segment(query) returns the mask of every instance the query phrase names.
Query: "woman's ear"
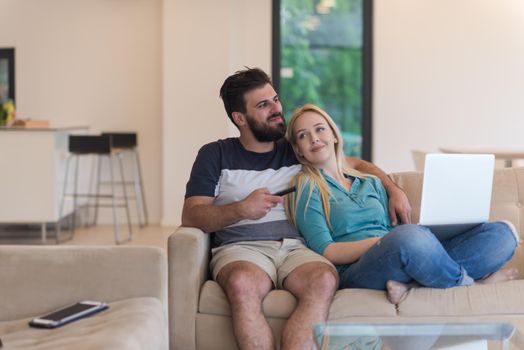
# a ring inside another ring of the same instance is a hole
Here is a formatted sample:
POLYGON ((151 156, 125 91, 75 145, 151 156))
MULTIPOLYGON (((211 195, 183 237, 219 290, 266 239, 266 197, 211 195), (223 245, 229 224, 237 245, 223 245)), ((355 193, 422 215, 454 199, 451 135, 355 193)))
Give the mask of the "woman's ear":
POLYGON ((335 145, 337 142, 338 144, 338 140, 336 137, 334 140, 335 145))
POLYGON ((232 112, 232 118, 235 124, 240 127, 240 126, 244 126, 246 124, 246 120, 244 114, 240 112, 232 112))

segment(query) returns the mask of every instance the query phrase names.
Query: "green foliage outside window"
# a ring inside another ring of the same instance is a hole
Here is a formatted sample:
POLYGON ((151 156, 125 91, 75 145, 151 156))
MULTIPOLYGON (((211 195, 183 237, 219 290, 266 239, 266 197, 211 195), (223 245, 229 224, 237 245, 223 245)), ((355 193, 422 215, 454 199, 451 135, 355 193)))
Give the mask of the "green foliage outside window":
POLYGON ((363 0, 281 0, 280 12, 281 34, 281 76, 280 93, 284 106, 285 114, 288 119, 294 109, 306 103, 314 103, 326 110, 335 120, 343 135, 346 154, 361 157, 362 153, 362 86, 363 72, 362 68, 363 28, 363 0))

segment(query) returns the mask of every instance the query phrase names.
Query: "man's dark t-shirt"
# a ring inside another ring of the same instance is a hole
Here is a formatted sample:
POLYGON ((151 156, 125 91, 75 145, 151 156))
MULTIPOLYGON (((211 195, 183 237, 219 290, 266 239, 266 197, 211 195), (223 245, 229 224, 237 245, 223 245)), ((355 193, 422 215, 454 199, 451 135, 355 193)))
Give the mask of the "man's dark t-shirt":
MULTIPOLYGON (((189 180, 186 187, 186 198, 194 196, 203 196, 214 197, 214 205, 224 205, 244 199, 253 191, 266 186, 272 194, 289 187, 293 177, 301 168, 288 142, 284 139, 277 141, 273 150, 266 153, 259 153, 248 151, 243 147, 238 138, 228 138, 204 145, 200 150, 194 163, 189 180)), ((217 246, 240 241, 259 240, 279 240, 285 238, 293 238, 302 239, 296 229, 288 221, 281 203, 260 220, 243 220, 215 232, 214 242, 217 246)))

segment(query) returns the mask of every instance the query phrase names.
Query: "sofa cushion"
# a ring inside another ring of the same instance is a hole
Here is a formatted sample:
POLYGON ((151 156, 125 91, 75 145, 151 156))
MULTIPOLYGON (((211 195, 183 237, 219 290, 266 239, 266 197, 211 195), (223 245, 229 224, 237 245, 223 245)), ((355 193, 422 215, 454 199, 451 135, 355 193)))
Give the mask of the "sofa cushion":
POLYGON ((379 317, 384 316, 396 316, 396 306, 387 300, 385 291, 366 289, 342 289, 336 293, 329 312, 328 320, 334 320, 357 316, 375 316, 379 317))
POLYGON ((400 302, 398 306, 398 312, 399 316, 464 316, 514 314, 524 314, 524 280, 515 280, 501 283, 459 287, 444 289, 422 288, 414 288, 409 291, 405 299, 400 302))
POLYGON ((6 349, 30 349, 34 350, 55 349, 155 349, 167 349, 168 344, 167 333, 167 320, 160 300, 152 297, 140 297, 109 303, 109 309, 97 314, 54 329, 36 329, 28 326, 28 319, 0 322, 0 335, 6 349))
MULTIPOLYGON (((329 319, 334 320, 352 316, 396 316, 396 311, 395 306, 388 302, 383 291, 356 289, 344 289, 337 292, 330 309, 329 319)), ((214 281, 207 280, 204 284, 200 294, 199 309, 199 313, 226 316, 231 316, 230 306, 227 298, 221 287, 214 281)), ((272 290, 265 298, 263 304, 264 315, 269 318, 288 318, 296 307, 296 298, 289 292, 282 290, 272 290)))
MULTIPOLYGON (((228 316, 232 315, 229 302, 222 288, 215 281, 209 280, 204 283, 200 294, 199 307, 199 312, 205 314, 210 314, 228 316)), ((287 318, 296 307, 296 299, 291 293, 281 290, 273 290, 264 298, 263 307, 264 312, 267 317, 283 318, 287 318)))

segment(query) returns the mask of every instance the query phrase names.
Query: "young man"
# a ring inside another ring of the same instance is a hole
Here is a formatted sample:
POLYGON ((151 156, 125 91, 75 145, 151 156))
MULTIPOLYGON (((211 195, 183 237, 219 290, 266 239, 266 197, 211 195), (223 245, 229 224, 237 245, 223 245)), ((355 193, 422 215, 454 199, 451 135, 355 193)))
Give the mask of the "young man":
MULTIPOLYGON (((214 235, 214 247, 210 266, 213 277, 223 288, 230 302, 235 336, 240 349, 276 349, 272 333, 262 310, 262 300, 273 287, 289 290, 298 299, 298 305, 288 320, 282 334, 281 349, 310 349, 314 346, 312 327, 313 323, 325 321, 332 298, 338 286, 338 277, 332 264, 321 256, 306 248, 298 232, 287 220, 282 203, 284 198, 272 194, 288 187, 291 179, 301 169, 291 147, 284 138, 286 126, 279 97, 275 91, 267 74, 259 69, 245 69, 227 78, 221 88, 220 93, 228 116, 240 131, 240 137, 216 141, 202 147, 197 155, 187 187, 181 225, 196 227, 214 235)), ((377 175, 384 183, 390 198, 390 214, 396 223, 399 216, 402 223, 408 223, 411 209, 406 196, 383 172, 368 162, 351 158, 350 165, 360 171, 377 175)))

